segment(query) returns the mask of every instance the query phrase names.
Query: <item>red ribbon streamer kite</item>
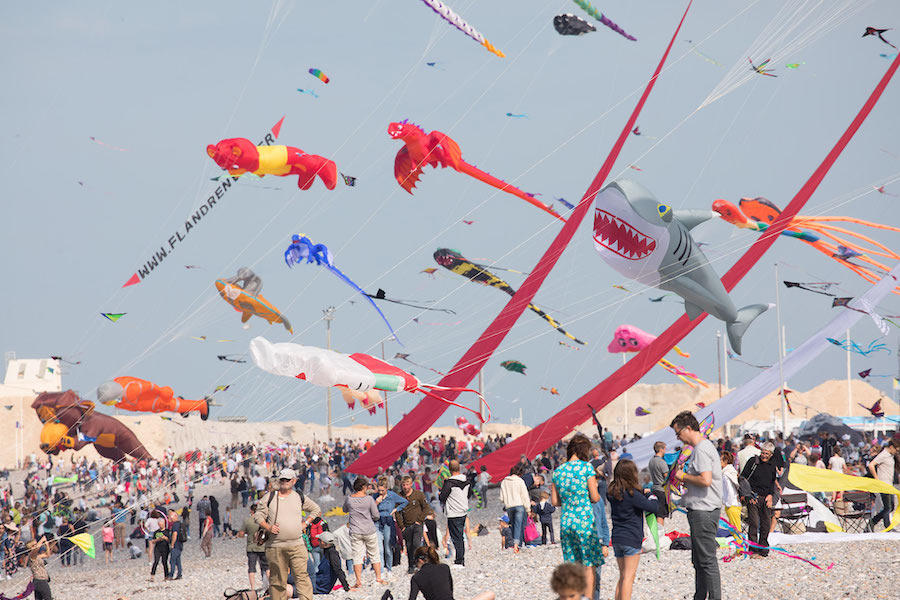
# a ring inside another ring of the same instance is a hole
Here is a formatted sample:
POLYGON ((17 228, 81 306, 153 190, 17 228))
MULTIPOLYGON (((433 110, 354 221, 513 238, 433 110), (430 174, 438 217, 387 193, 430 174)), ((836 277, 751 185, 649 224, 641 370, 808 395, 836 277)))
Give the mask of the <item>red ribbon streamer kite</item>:
MULTIPOLYGON (((619 155, 664 65, 668 55, 692 4, 690 0, 672 38, 636 106, 602 166, 578 205, 516 294, 464 355, 438 384, 444 387, 466 387, 483 367, 526 308, 576 232, 619 155)), ((346 469, 350 472, 371 476, 375 475, 379 467, 393 463, 411 443, 426 431, 443 413, 448 405, 434 398, 426 397, 383 438, 346 469)), ((458 396, 458 392, 437 392, 447 401, 452 401, 458 396)))

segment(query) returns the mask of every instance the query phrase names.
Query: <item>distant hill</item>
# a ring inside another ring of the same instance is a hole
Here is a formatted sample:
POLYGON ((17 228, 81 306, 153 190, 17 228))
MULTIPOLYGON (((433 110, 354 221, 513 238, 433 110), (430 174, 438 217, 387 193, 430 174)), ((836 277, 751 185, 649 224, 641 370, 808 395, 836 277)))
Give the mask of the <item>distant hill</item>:
MULTIPOLYGON (((710 404, 719 398, 717 385, 713 382, 709 388, 692 389, 684 384, 638 384, 630 389, 627 394, 619 397, 597 413, 602 425, 612 431, 617 437, 623 433, 627 415, 627 435, 651 433, 667 426, 678 412, 685 410, 696 411, 698 402, 710 404), (639 406, 650 411, 650 415, 636 418, 634 411, 639 406)), ((788 396, 795 414, 786 416, 790 419, 807 419, 821 411, 836 416, 862 416, 868 413, 856 403, 871 405, 880 397, 881 391, 862 380, 855 379, 850 382, 851 405, 848 413, 848 385, 846 380, 833 380, 827 381, 806 392, 796 391, 788 396)), ((773 415, 780 421, 780 397, 775 393, 764 398, 752 408, 741 414, 732 424, 738 424, 746 421, 771 419, 773 415)), ((900 407, 889 399, 883 406, 891 413, 900 413, 900 407)), ((578 428, 586 434, 596 433, 596 428, 589 422, 578 428)), ((723 388, 723 395, 728 391, 723 388)))

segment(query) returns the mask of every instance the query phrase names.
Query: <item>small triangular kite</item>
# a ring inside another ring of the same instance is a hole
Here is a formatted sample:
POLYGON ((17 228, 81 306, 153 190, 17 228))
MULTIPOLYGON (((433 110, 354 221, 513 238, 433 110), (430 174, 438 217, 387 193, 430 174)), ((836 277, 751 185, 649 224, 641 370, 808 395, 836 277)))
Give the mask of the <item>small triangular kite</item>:
POLYGON ((271 130, 273 134, 276 139, 278 138, 280 134, 280 130, 282 126, 285 116, 283 116, 272 128, 271 130))
POLYGON ((88 533, 83 533, 72 536, 66 538, 79 548, 88 556, 95 559, 95 550, 94 539, 92 535, 88 533))
POLYGON ((116 322, 123 316, 128 313, 99 313, 104 317, 112 322, 116 322))

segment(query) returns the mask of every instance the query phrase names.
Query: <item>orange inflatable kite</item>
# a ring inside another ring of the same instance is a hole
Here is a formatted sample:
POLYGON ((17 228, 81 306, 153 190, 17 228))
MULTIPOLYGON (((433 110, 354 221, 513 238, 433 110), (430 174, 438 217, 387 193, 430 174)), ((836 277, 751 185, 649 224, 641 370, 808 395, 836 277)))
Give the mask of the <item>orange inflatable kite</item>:
MULTIPOLYGON (((895 261, 900 260, 900 253, 866 235, 832 224, 841 222, 900 233, 900 228, 888 225, 845 216, 808 216, 798 215, 792 219, 782 235, 799 239, 843 265, 870 283, 875 283, 884 274, 891 270, 891 266, 880 262, 881 258, 895 261)), ((723 199, 716 200, 711 207, 725 220, 740 228, 764 232, 781 214, 780 208, 763 197, 752 198, 742 198, 737 206, 723 199)), ((893 292, 900 295, 900 287, 893 292)))
POLYGON ((201 400, 188 400, 175 396, 171 387, 167 386, 161 387, 149 381, 133 377, 124 376, 115 378, 100 385, 97 391, 98 399, 101 403, 125 410, 139 412, 175 412, 187 417, 190 412, 198 412, 203 420, 207 420, 209 415, 209 399, 205 398, 201 400))

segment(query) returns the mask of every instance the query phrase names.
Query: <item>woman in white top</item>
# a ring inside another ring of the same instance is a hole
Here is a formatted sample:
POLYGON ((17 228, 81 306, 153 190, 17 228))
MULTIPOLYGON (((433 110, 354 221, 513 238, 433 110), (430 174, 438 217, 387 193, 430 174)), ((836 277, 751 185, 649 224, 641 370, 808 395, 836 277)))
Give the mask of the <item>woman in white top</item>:
POLYGON ((829 469, 836 472, 840 473, 844 473, 846 464, 845 460, 843 459, 841 450, 838 446, 834 450, 834 454, 829 460, 829 469))
POLYGON ((520 546, 524 546, 524 532, 526 511, 530 508, 530 498, 527 487, 521 476, 524 470, 522 463, 518 463, 510 470, 510 475, 503 479, 500 486, 500 497, 508 515, 511 527, 515 553, 519 551, 520 546))
MULTIPOLYGON (((741 503, 739 492, 738 473, 734 466, 735 455, 728 451, 723 451, 720 456, 722 471, 722 498, 725 511, 729 521, 738 533, 741 531, 741 503)), ((740 543, 741 539, 739 535, 735 534, 735 540, 740 543)))

